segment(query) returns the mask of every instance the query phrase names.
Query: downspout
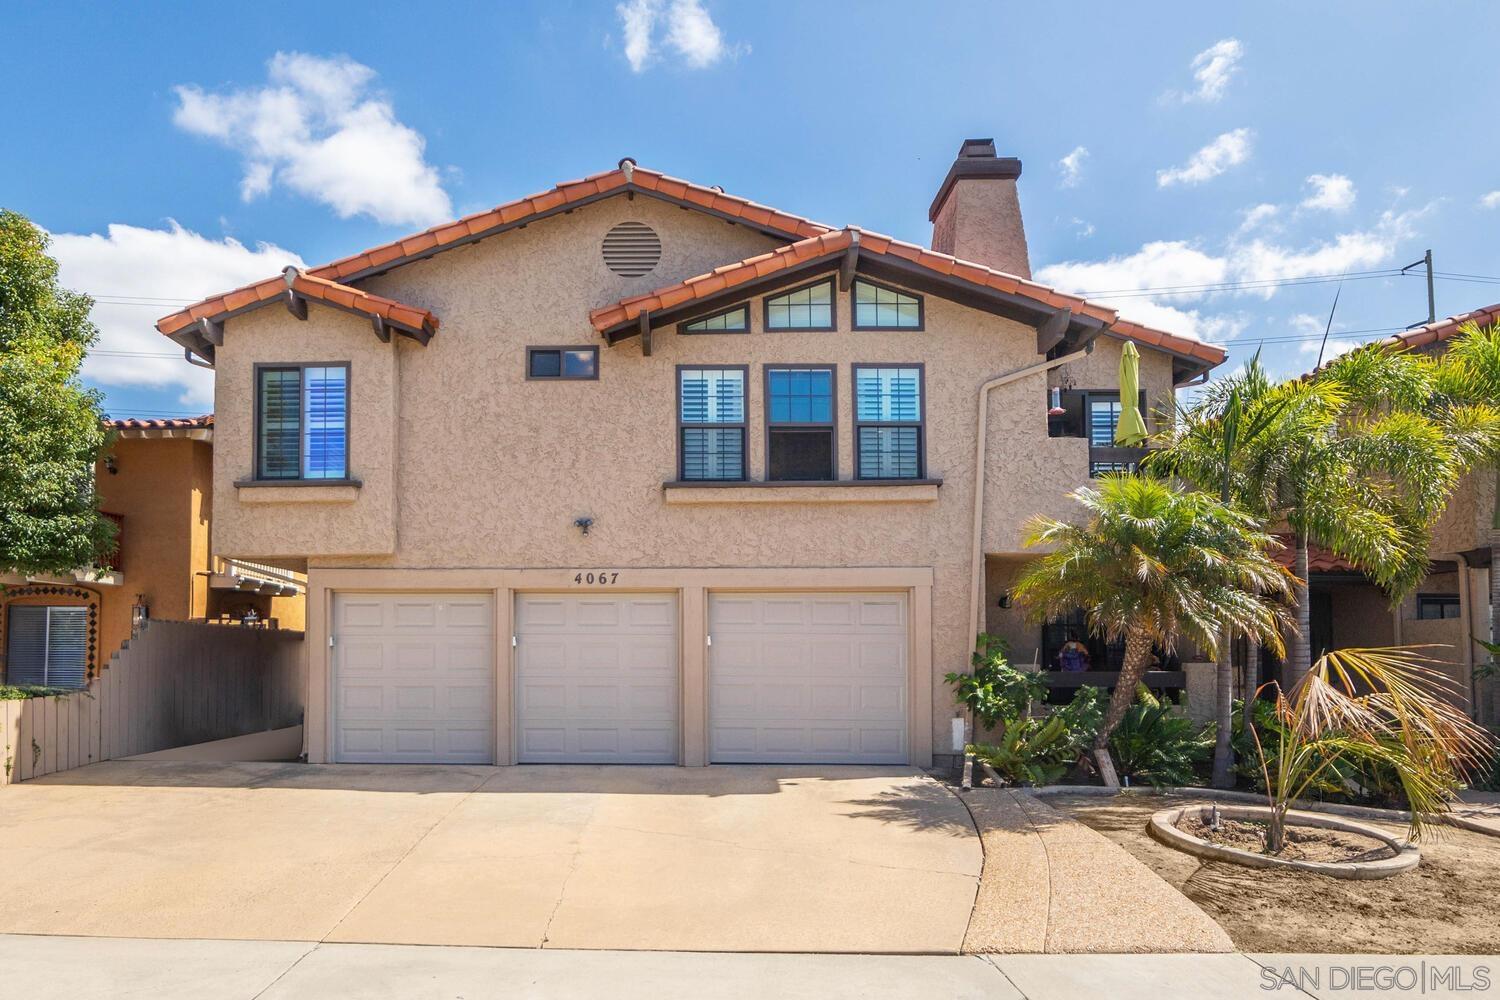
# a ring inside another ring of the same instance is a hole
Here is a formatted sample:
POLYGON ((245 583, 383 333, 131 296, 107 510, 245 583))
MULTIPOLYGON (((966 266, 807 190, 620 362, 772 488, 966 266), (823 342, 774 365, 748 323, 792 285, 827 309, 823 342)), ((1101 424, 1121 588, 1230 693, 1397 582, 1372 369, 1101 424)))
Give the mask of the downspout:
MULTIPOLYGON (((987 453, 988 396, 991 390, 1081 359, 1092 351, 1090 344, 1081 349, 1055 359, 1046 360, 994 377, 980 386, 977 396, 977 426, 974 499, 971 535, 971 566, 969 624, 968 639, 971 644, 978 634, 980 613, 983 566, 982 535, 987 453)), ((967 742, 973 742, 973 718, 970 714, 966 720, 967 742)))

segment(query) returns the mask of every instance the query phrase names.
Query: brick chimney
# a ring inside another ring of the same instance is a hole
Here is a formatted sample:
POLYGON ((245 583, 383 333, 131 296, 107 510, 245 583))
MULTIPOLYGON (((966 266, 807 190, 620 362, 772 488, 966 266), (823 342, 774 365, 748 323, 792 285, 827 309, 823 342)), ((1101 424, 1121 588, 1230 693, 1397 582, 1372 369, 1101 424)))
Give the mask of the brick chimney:
POLYGON ((1031 272, 1017 189, 1022 164, 1016 157, 997 158, 993 138, 966 139, 928 211, 933 227, 931 249, 1002 271, 1030 279, 1031 272))

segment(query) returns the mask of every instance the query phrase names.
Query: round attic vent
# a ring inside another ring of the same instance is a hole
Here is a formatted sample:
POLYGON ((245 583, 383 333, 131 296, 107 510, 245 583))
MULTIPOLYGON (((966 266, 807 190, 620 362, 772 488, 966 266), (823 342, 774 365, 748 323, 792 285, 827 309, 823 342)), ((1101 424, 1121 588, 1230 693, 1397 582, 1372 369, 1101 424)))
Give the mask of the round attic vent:
POLYGON ((604 261, 611 271, 624 277, 637 277, 651 272, 660 260, 662 251, 659 237, 651 228, 639 222, 627 221, 614 226, 603 238, 602 253, 604 261))

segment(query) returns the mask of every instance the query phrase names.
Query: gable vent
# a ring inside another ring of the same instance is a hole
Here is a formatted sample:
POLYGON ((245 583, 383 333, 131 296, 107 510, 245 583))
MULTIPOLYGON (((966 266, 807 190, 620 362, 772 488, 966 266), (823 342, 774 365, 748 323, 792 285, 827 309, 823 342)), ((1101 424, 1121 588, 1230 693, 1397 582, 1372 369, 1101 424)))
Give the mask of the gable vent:
POLYGON ((628 221, 619 224, 610 230, 603 239, 602 250, 603 259, 611 271, 624 277, 636 277, 644 275, 653 270, 660 260, 662 251, 659 237, 651 228, 639 222, 628 221))

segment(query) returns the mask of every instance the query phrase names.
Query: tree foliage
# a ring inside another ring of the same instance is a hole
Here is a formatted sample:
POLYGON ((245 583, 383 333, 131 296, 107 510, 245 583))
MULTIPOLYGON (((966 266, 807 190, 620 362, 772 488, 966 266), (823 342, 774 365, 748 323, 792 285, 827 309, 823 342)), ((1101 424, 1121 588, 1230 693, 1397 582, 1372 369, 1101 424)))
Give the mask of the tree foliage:
POLYGON ((1148 476, 1117 475, 1101 478, 1096 486, 1077 489, 1071 496, 1082 506, 1087 519, 1075 524, 1040 517, 1032 521, 1026 544, 1052 549, 1029 565, 1012 592, 1032 619, 1041 622, 1082 608, 1089 630, 1110 640, 1125 639, 1125 659, 1094 747, 1102 750, 1129 707, 1156 646, 1171 653, 1182 639, 1211 648, 1225 626, 1253 636, 1280 653, 1282 630, 1289 622, 1282 603, 1290 584, 1289 574, 1267 553, 1276 543, 1250 516, 1202 492, 1187 490, 1148 476))
POLYGON ((97 512, 93 468, 108 441, 97 392, 83 387, 78 375, 85 352, 97 339, 97 330, 88 318, 92 300, 58 285, 56 262, 47 254, 48 236, 19 213, 0 209, 0 568, 23 573, 55 573, 104 562, 113 544, 114 526, 97 512))

